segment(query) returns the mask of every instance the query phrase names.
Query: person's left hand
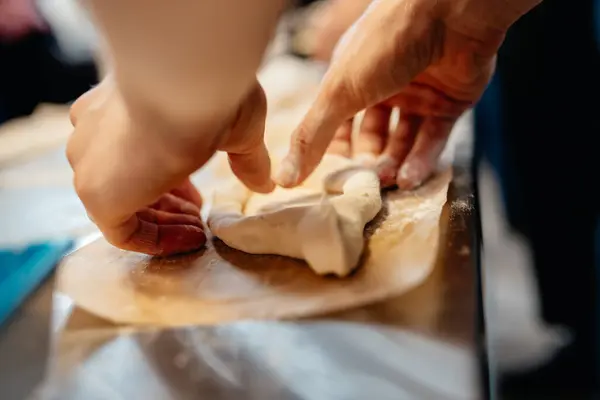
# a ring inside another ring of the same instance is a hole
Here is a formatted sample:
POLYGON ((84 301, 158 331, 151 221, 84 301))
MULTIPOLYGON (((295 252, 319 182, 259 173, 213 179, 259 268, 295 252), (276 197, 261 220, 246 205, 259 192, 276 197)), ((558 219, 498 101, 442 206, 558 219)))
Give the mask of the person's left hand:
POLYGON ((289 152, 282 162, 275 179, 280 186, 288 188, 301 184, 315 169, 326 151, 355 157, 367 154, 374 162, 383 186, 396 184, 402 189, 412 189, 422 184, 435 170, 440 155, 458 118, 480 98, 494 71, 497 51, 510 24, 535 1, 512 8, 498 0, 488 3, 484 0, 381 0, 372 2, 365 12, 345 34, 337 45, 329 69, 322 82, 316 100, 292 135, 289 152), (365 113, 357 138, 351 136, 354 115, 364 109, 365 113), (393 107, 401 110, 396 128, 390 122, 393 107))

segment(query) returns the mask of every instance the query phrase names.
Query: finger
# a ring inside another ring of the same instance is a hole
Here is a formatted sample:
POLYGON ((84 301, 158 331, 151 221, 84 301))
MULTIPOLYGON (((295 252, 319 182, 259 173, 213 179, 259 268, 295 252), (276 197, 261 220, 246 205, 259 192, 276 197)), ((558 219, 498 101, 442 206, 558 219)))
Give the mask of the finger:
POLYGON ((276 187, 271 179, 271 161, 264 140, 265 119, 266 111, 266 98, 262 87, 258 84, 246 100, 231 135, 223 149, 228 153, 229 161, 232 171, 250 190, 261 193, 269 193, 276 187))
POLYGON ((340 155, 346 157, 350 158, 352 155, 352 139, 353 125, 354 119, 352 118, 345 122, 337 129, 333 139, 328 148, 327 153, 340 155))
POLYGON ((184 181, 185 182, 170 192, 174 195, 190 202, 200 209, 202 206, 202 198, 199 192, 193 183, 192 183, 189 178, 184 181))
MULTIPOLYGON (((92 88, 79 97, 71 106, 69 115, 72 126, 75 127, 83 114, 96 107, 100 107, 100 105, 108 99, 112 86, 111 78, 107 77, 98 85, 92 88)), ((89 132, 94 131, 85 128, 80 130, 74 129, 73 133, 69 139, 66 150, 67 159, 70 165, 73 169, 83 154, 89 140, 86 136, 89 136, 89 132)))
POLYGON ((78 118, 83 111, 87 109, 94 98, 94 94, 97 89, 93 88, 88 91, 84 93, 74 101, 70 108, 69 115, 70 121, 73 127, 75 127, 77 123, 78 118))
POLYGON ((434 25, 429 18, 414 13, 424 11, 419 8, 404 10, 405 6, 402 2, 375 1, 352 28, 348 30, 340 42, 333 62, 323 80, 316 100, 292 136, 290 150, 281 165, 276 177, 276 182, 283 187, 292 187, 301 183, 317 166, 330 143, 338 127, 359 111, 379 103, 395 94, 405 86, 433 60, 437 43, 432 43, 434 25))
POLYGON ((398 173, 397 182, 398 186, 402 189, 412 189, 422 184, 436 169, 438 160, 445 146, 456 119, 426 118, 420 128, 415 143, 403 164, 398 173))
POLYGON ((171 212, 147 208, 137 213, 138 218, 145 221, 155 223, 161 225, 186 225, 195 226, 202 228, 202 223, 200 217, 191 215, 171 212))
POLYGON ((76 99, 71 106, 69 115, 71 124, 75 126, 80 115, 84 112, 96 101, 102 101, 109 91, 111 85, 113 84, 111 76, 107 76, 97 85, 91 88, 76 99))
POLYGON ((397 172, 413 146, 422 121, 421 117, 406 114, 401 112, 397 126, 390 132, 386 146, 382 154, 378 159, 376 169, 381 182, 382 187, 387 187, 395 185, 397 172))
POLYGON ((354 148, 354 158, 365 158, 369 155, 380 155, 384 148, 389 133, 390 119, 392 111, 389 107, 380 104, 366 110, 361 124, 354 148))
POLYGON ((472 105, 471 103, 450 98, 443 93, 429 86, 412 83, 406 87, 398 94, 386 100, 384 103, 391 107, 398 107, 404 111, 413 114, 426 115, 436 117, 455 117, 461 114, 472 105))
POLYGON ((160 211, 179 214, 185 214, 196 217, 200 215, 200 208, 194 204, 189 201, 184 200, 183 198, 171 193, 167 193, 159 198, 156 202, 149 206, 149 208, 160 211))
POLYGON ((163 224, 149 221, 135 215, 119 227, 102 231, 109 242, 118 247, 127 250, 158 256, 165 256, 193 251, 202 248, 206 241, 206 236, 202 229, 196 225, 182 224, 163 224))
POLYGON ((271 171, 269 154, 264 143, 246 153, 239 154, 229 153, 229 162, 233 173, 252 191, 260 193, 271 193, 276 186, 271 179, 271 171))

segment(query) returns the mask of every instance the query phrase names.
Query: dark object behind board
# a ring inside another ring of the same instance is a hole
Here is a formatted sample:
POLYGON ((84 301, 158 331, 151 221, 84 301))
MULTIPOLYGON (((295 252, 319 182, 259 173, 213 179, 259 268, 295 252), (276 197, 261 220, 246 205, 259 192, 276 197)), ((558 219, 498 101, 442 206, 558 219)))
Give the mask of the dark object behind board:
POLYGON ((600 157, 597 137, 600 131, 600 55, 596 32, 597 25, 594 10, 598 2, 593 0, 564 1, 558 0, 545 0, 542 4, 518 21, 511 29, 499 54, 497 71, 493 81, 476 110, 476 154, 491 161, 502 182, 503 195, 511 225, 528 239, 531 246, 540 295, 542 317, 547 323, 568 327, 576 340, 547 365, 525 374, 506 374, 500 378, 500 399, 589 399, 596 391, 598 375, 598 302, 596 297, 598 264, 595 258, 595 238, 600 200, 598 185, 600 157))

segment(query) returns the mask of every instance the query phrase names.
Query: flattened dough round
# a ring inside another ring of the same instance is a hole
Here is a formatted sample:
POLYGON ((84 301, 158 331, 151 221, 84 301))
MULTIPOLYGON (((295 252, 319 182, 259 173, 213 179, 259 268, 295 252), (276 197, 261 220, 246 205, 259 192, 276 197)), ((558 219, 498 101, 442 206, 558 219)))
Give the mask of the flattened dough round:
POLYGON ((207 248, 200 252, 170 259, 158 259, 114 248, 102 239, 78 251, 66 259, 58 272, 58 289, 73 299, 75 304, 87 311, 116 323, 173 326, 196 324, 213 324, 243 319, 275 319, 305 317, 363 305, 401 294, 422 282, 432 270, 437 255, 440 218, 452 172, 447 171, 434 177, 418 190, 410 192, 393 191, 385 193, 383 209, 364 231, 368 240, 361 264, 355 273, 343 279, 317 276, 304 262, 285 257, 268 255, 251 255, 230 248, 217 239, 209 238, 207 248))

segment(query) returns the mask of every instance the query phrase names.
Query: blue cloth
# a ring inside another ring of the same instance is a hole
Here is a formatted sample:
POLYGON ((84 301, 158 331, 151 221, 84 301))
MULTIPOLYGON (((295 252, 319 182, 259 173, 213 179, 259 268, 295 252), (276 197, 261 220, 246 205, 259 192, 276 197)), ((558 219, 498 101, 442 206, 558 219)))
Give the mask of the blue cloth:
POLYGON ((63 240, 32 245, 22 249, 0 250, 0 326, 4 323, 8 318, 51 272, 65 253, 72 247, 72 242, 68 240, 63 240))

